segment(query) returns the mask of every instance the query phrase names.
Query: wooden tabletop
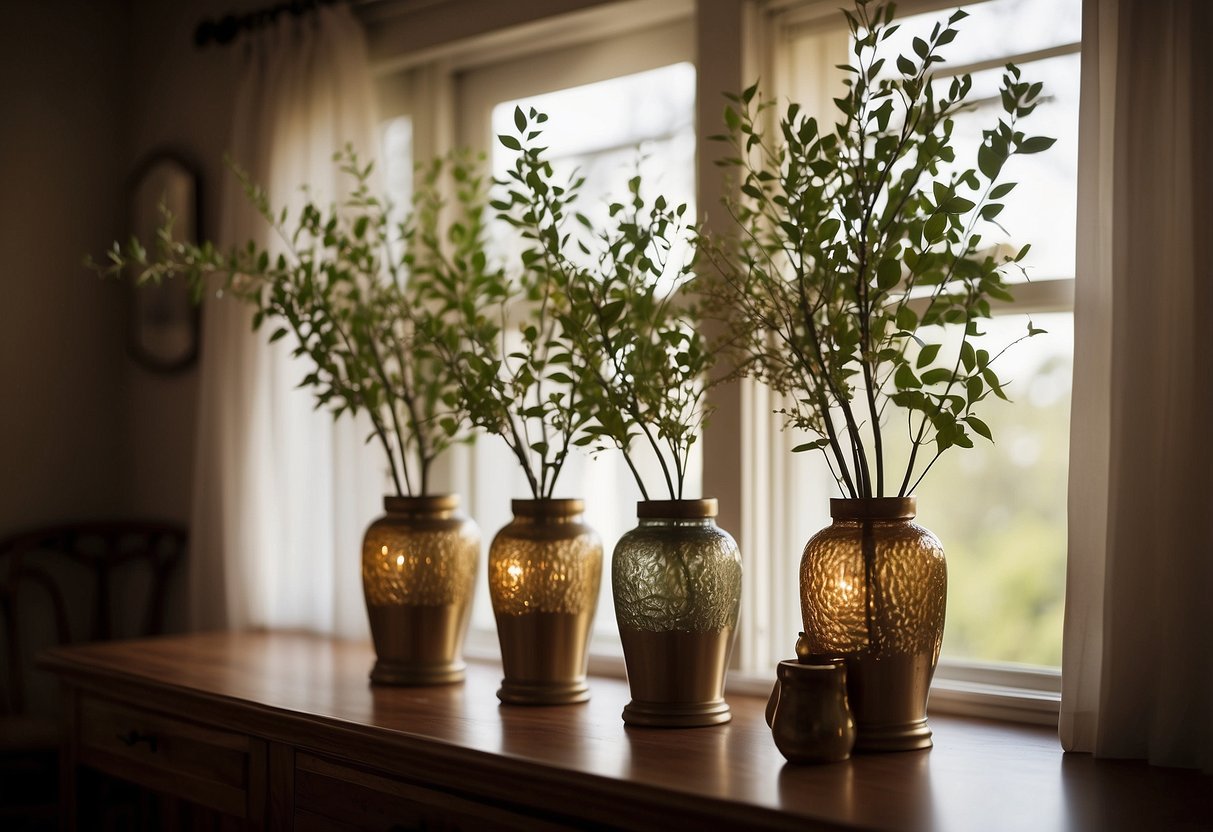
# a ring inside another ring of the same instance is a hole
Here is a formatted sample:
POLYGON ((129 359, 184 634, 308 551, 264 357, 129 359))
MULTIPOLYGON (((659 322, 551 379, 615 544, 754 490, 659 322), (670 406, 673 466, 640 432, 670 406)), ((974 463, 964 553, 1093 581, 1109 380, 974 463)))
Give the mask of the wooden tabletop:
POLYGON ((1213 829, 1213 779, 1191 772, 1063 754, 1051 729, 932 715, 936 746, 929 751, 863 755, 827 766, 787 766, 772 741, 759 698, 729 697, 735 719, 725 726, 690 729, 626 729, 619 716, 629 697, 626 681, 594 678, 590 703, 556 707, 500 706, 494 694, 502 677, 499 664, 471 664, 465 684, 425 688, 371 687, 367 677, 374 658, 369 644, 291 632, 201 634, 60 648, 46 655, 42 664, 74 685, 319 753, 354 758, 381 770, 451 788, 467 785, 469 772, 476 772, 475 791, 518 805, 643 825, 646 813, 680 807, 693 817, 711 816, 727 826, 909 830, 1120 830, 1213 829))

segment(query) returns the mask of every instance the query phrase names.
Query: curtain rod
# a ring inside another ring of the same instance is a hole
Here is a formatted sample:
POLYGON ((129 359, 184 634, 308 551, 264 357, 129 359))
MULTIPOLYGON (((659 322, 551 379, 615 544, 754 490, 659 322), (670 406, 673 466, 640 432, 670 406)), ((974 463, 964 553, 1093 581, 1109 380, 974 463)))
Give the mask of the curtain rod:
POLYGON ((195 46, 201 48, 213 42, 220 46, 224 46, 235 40, 242 32, 255 30, 270 24, 283 12, 296 16, 302 16, 322 6, 334 4, 340 0, 291 0, 291 2, 281 2, 271 6, 241 14, 228 14, 218 19, 205 19, 199 22, 195 30, 194 39, 195 46))

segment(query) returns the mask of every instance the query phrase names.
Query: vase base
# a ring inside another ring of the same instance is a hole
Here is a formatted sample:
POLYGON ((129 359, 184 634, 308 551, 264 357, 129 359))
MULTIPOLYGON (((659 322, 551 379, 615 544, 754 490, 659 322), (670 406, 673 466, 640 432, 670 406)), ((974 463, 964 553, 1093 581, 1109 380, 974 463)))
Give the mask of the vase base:
POLYGON ((632 700, 623 710, 622 717, 626 725, 640 727, 654 727, 679 728, 702 727, 724 724, 730 721, 732 717, 730 708, 724 699, 714 701, 689 703, 663 703, 632 700))
POLYGON ((856 724, 857 733, 854 749, 856 753, 909 751, 930 749, 933 745, 932 732, 925 718, 911 722, 886 725, 872 725, 856 724))
POLYGON ((379 659, 370 673, 371 684, 393 686, 422 686, 452 684, 464 681, 466 666, 462 661, 436 665, 386 661, 379 659))
POLYGON ((504 678, 501 686, 497 693, 497 698, 505 705, 553 705, 574 704, 588 701, 590 697, 588 686, 583 679, 570 682, 519 682, 504 678))

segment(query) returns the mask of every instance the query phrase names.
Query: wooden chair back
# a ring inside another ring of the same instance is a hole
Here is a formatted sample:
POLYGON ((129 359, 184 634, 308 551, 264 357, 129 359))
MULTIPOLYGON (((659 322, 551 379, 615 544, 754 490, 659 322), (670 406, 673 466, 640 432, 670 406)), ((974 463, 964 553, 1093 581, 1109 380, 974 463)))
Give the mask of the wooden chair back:
POLYGON ((139 521, 73 523, 29 530, 0 538, 0 667, 0 716, 20 715, 32 708, 28 690, 35 653, 47 646, 124 637, 160 635, 165 629, 166 598, 171 577, 186 554, 187 536, 185 529, 177 524, 139 521))

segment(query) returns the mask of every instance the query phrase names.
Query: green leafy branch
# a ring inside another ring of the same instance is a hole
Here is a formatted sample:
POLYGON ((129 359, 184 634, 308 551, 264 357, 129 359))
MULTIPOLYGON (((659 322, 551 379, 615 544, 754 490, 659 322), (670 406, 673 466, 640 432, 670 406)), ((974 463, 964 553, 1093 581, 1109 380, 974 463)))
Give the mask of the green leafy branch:
POLYGON ((422 239, 437 239, 439 216, 418 210, 400 226, 391 221, 391 204, 373 195, 369 187, 372 165, 362 165, 349 147, 333 158, 351 185, 350 195, 339 205, 324 209, 309 199, 293 222, 286 208, 275 213, 264 190, 233 165, 248 198, 279 239, 272 250, 253 241, 224 253, 208 240, 198 244, 173 240, 171 215, 166 212, 152 253, 137 240, 110 248, 105 265, 89 261, 89 266, 106 275, 132 274, 138 283, 168 279, 187 279, 197 300, 203 298, 214 274, 221 278, 219 290, 252 305, 254 330, 273 324, 270 343, 292 335, 294 356, 309 358, 310 368, 299 385, 313 390, 317 407, 327 407, 336 419, 346 413, 366 412, 374 430, 368 439, 378 441, 386 457, 397 494, 428 494, 432 462, 454 442, 464 438, 466 419, 445 407, 452 393, 439 358, 418 327, 424 280, 412 280, 422 239))
POLYGON ((504 193, 490 203, 499 219, 514 229, 524 243, 514 269, 491 268, 481 253, 473 256, 462 273, 451 271, 445 280, 432 281, 429 298, 435 308, 433 331, 448 372, 457 380, 457 406, 476 426, 503 439, 523 470, 534 499, 550 499, 571 447, 589 418, 581 398, 591 378, 586 365, 571 351, 560 321, 567 307, 568 263, 551 255, 566 239, 567 208, 583 181, 558 183, 536 140, 547 117, 532 110, 529 116, 516 112, 516 134, 499 136, 500 143, 517 154, 505 180, 497 183, 504 193))
MULTIPOLYGON (((989 353, 974 346, 992 302, 1012 300, 1003 273, 1020 265, 1028 249, 1001 256, 982 247, 982 228, 994 224, 1015 184, 998 182, 1008 158, 1047 150, 1054 139, 1027 136, 1017 128, 1038 103, 1042 85, 1022 81, 1019 69, 1008 64, 999 96, 1004 116, 983 134, 973 167, 957 166, 952 117, 968 106, 971 81, 967 75, 938 82, 931 73, 966 13, 957 11, 890 64, 881 45, 896 31, 892 5, 858 0, 853 11, 844 12, 853 38, 853 62, 844 66, 846 93, 834 101, 839 121, 824 131, 793 102, 777 120, 754 86, 730 98, 725 117, 728 133, 717 137, 735 151, 720 164, 736 173, 740 197, 729 205, 741 233, 733 247, 707 240, 703 251, 716 266, 717 278, 709 295, 716 316, 728 320, 730 334, 720 345, 732 353, 738 373, 754 376, 784 396, 786 422, 814 437, 794 450, 822 450, 843 492, 852 497, 886 496, 895 480, 898 495, 908 495, 948 447, 973 447, 971 433, 993 439, 974 409, 990 394, 1006 398, 989 353), (906 409, 911 448, 900 479, 887 476, 884 439, 888 404, 906 409), (943 350, 942 329, 953 324, 964 328, 955 353, 943 350), (930 444, 935 451, 924 463, 920 451, 930 444)), ((1042 332, 1029 323, 1026 338, 1042 332)))
MULTIPOLYGON (((640 176, 629 180, 630 200, 609 205, 610 226, 594 234, 590 244, 598 248, 591 267, 566 269, 572 277, 567 289, 570 299, 564 327, 572 339, 573 349, 593 371, 597 380, 584 394, 594 418, 578 443, 600 451, 609 446, 620 449, 646 501, 651 495, 637 464, 637 456, 643 447, 658 464, 670 499, 682 499, 690 452, 711 412, 706 400, 708 374, 713 357, 700 330, 698 309, 688 300, 691 276, 689 260, 678 262, 679 242, 688 242, 684 204, 671 208, 660 195, 649 205, 643 196, 640 176)), ((579 242, 582 253, 589 256, 592 249, 579 242)), ((549 252, 553 258, 563 256, 560 250, 549 252)))

